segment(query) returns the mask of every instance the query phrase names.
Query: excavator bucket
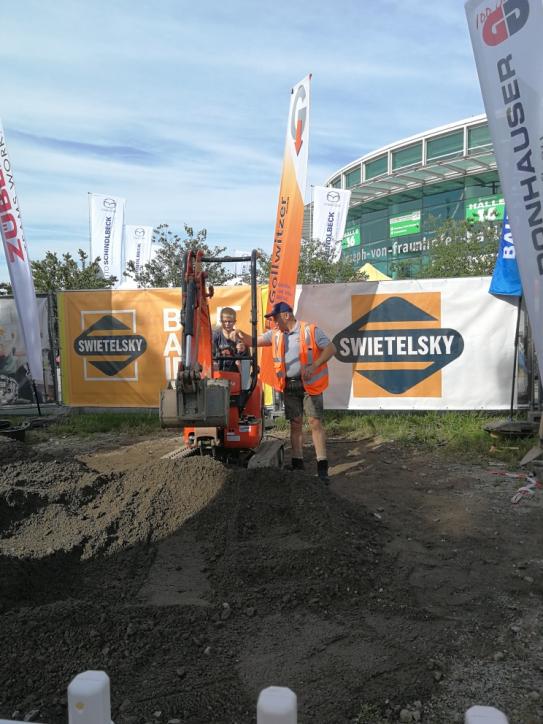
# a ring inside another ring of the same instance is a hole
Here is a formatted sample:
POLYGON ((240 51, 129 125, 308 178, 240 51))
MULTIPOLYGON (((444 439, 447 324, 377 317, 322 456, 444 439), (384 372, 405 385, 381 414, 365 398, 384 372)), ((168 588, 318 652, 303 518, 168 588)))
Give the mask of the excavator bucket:
POLYGON ((160 407, 160 418, 162 426, 167 427, 227 427, 230 405, 230 387, 229 380, 204 378, 193 382, 190 386, 181 388, 169 388, 161 392, 160 407))

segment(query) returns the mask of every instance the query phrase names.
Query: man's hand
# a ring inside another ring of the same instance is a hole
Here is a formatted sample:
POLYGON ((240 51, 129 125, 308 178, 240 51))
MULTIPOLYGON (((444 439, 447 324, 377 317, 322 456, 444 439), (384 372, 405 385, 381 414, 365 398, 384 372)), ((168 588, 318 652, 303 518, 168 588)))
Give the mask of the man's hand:
POLYGON ((305 366, 302 372, 302 375, 303 379, 307 379, 311 377, 315 372, 316 368, 314 364, 310 364, 305 366))

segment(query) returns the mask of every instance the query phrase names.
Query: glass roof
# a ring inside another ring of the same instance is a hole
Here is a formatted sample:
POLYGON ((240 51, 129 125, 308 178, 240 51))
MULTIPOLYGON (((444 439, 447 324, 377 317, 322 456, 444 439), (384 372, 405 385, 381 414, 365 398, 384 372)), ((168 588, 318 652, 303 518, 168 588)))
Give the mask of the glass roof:
MULTIPOLYGON (((431 184, 460 178, 469 175, 496 170, 497 166, 494 153, 485 148, 465 156, 451 158, 437 159, 426 164, 401 169, 396 172, 364 181, 351 188, 351 207, 414 188, 418 188, 422 185, 431 184)), ((304 213, 303 236, 308 239, 310 232, 310 216, 311 204, 307 204, 304 213)))

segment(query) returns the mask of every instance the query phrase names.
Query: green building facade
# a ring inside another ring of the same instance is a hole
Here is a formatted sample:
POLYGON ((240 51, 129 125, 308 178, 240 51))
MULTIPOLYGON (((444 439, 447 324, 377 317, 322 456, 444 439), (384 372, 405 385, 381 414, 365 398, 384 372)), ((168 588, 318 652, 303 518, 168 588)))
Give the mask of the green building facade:
POLYGON ((502 221, 504 212, 504 203, 486 117, 482 115, 427 131, 377 150, 340 169, 327 179, 324 185, 352 190, 342 256, 358 268, 368 261, 390 277, 397 277, 399 268, 403 277, 416 274, 428 253, 428 248, 435 231, 446 219, 502 221))

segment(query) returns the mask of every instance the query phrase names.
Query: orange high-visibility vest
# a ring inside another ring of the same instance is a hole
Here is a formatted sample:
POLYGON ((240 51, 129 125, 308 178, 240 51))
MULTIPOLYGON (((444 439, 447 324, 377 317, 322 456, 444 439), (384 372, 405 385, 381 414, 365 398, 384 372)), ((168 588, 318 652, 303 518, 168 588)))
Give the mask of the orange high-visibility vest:
MULTIPOLYGON (((274 388, 280 391, 284 391, 286 383, 286 375, 285 352, 284 333, 275 328, 272 333, 272 349, 275 378, 274 388)), ((302 369, 307 365, 313 364, 313 360, 317 357, 320 351, 315 340, 315 325, 300 321, 300 361, 302 369)), ((327 364, 325 363, 317 368, 311 377, 307 379, 301 378, 305 390, 308 394, 315 395, 322 393, 327 387, 329 381, 327 364)))

